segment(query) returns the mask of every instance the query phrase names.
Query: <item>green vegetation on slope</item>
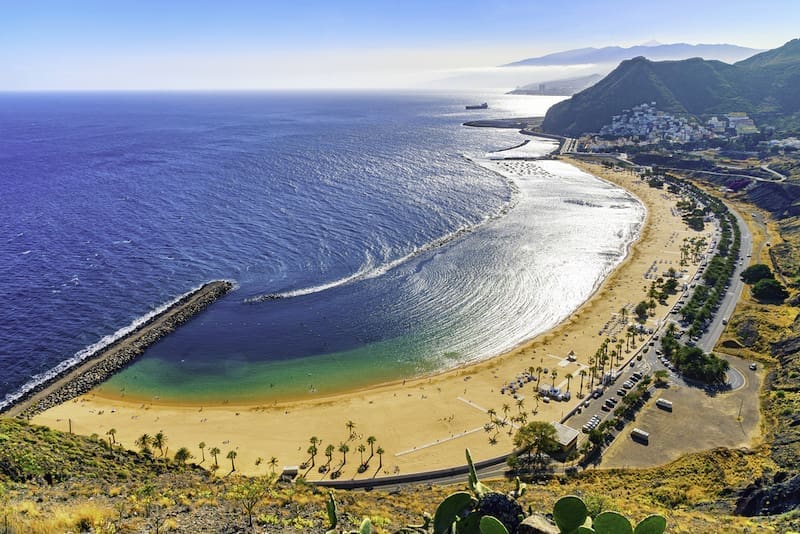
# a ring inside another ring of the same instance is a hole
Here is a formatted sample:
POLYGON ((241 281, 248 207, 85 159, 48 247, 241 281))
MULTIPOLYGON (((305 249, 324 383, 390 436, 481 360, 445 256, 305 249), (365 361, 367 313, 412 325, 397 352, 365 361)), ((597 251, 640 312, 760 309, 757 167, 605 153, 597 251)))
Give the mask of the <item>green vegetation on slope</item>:
POLYGON ((751 113, 758 125, 772 125, 781 130, 794 130, 797 126, 795 119, 800 115, 800 93, 796 89, 800 83, 800 40, 796 39, 777 49, 765 52, 733 65, 696 58, 679 61, 655 62, 639 57, 623 62, 605 78, 593 86, 550 108, 541 127, 547 132, 576 137, 584 133, 597 132, 604 125, 610 123, 613 116, 642 103, 656 102, 658 109, 676 114, 702 115, 741 111, 751 113))

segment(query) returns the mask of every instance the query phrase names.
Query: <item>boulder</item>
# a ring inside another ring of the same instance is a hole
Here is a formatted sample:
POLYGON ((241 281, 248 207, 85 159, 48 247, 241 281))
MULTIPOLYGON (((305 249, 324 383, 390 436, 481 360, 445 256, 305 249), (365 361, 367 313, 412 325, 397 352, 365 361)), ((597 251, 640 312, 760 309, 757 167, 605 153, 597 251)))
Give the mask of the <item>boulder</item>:
POLYGON ((559 534, 560 532, 559 528, 544 516, 540 514, 534 514, 524 519, 517 529, 517 534, 559 534))

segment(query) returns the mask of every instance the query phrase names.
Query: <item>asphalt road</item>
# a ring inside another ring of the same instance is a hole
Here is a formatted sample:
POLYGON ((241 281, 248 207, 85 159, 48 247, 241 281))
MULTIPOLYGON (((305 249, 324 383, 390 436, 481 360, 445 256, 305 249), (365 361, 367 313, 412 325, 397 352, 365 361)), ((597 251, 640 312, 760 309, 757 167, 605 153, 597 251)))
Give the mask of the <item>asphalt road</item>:
MULTIPOLYGON (((580 413, 576 413, 565 423, 574 428, 579 429, 594 415, 599 416, 602 421, 612 416, 613 410, 605 411, 601 409, 607 398, 621 398, 618 391, 633 372, 638 371, 648 375, 660 370, 666 370, 671 381, 683 385, 688 385, 679 374, 667 368, 659 359, 655 351, 661 348, 660 341, 655 340, 641 361, 632 360, 632 365, 628 365, 622 369, 622 374, 615 382, 605 389, 600 397, 596 399, 589 396, 583 401, 589 406, 582 405, 580 413)), ((730 287, 720 303, 719 308, 707 330, 696 344, 708 353, 714 348, 725 328, 723 321, 731 316, 739 299, 744 285, 740 278, 741 271, 746 268, 753 244, 752 236, 745 222, 740 215, 731 209, 742 233, 739 255, 740 262, 735 269, 730 282, 730 287)), ((732 365, 727 375, 729 390, 737 390, 745 384, 745 369, 739 369, 737 365, 732 365)), ((678 313, 671 313, 663 326, 672 320, 676 321, 680 318, 678 313)), ((691 295, 691 291, 687 291, 685 295, 686 301, 691 295)), ((663 327, 655 333, 660 336, 663 332, 663 327)))
POLYGON ((744 284, 740 277, 741 272, 748 266, 749 257, 752 253, 753 241, 750 231, 742 217, 729 206, 730 211, 734 214, 741 233, 741 240, 738 263, 731 278, 730 286, 720 304, 719 308, 707 330, 696 344, 706 352, 711 352, 721 336, 725 328, 724 322, 732 315, 741 295, 744 284))

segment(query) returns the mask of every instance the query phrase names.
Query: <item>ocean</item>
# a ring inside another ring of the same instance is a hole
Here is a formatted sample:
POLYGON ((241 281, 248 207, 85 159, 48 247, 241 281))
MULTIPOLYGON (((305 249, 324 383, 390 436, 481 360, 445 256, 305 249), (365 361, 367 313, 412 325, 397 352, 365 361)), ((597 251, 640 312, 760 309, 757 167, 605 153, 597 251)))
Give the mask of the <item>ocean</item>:
POLYGON ((644 208, 626 192, 558 161, 527 161, 519 158, 544 155, 556 147, 552 141, 524 136, 514 130, 464 127, 464 120, 542 115, 558 98, 529 96, 392 93, 56 93, 0 95, 0 325, 0 397, 9 401, 59 367, 81 360, 172 300, 211 279, 232 279, 237 289, 146 352, 139 360, 100 387, 108 394, 176 402, 270 401, 318 396, 443 370, 493 356, 557 324, 586 299, 624 256, 644 220, 644 208), (489 110, 466 111, 463 105, 489 100, 489 110))

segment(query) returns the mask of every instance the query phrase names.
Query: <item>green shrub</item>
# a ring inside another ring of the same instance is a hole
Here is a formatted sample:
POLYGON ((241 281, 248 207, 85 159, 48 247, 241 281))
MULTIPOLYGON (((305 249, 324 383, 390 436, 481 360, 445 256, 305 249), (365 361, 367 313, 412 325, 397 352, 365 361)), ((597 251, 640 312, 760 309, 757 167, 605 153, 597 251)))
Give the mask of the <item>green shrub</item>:
POLYGON ((752 293, 754 297, 761 301, 774 302, 783 302, 789 295, 785 288, 776 280, 772 278, 759 280, 752 288, 752 293))

